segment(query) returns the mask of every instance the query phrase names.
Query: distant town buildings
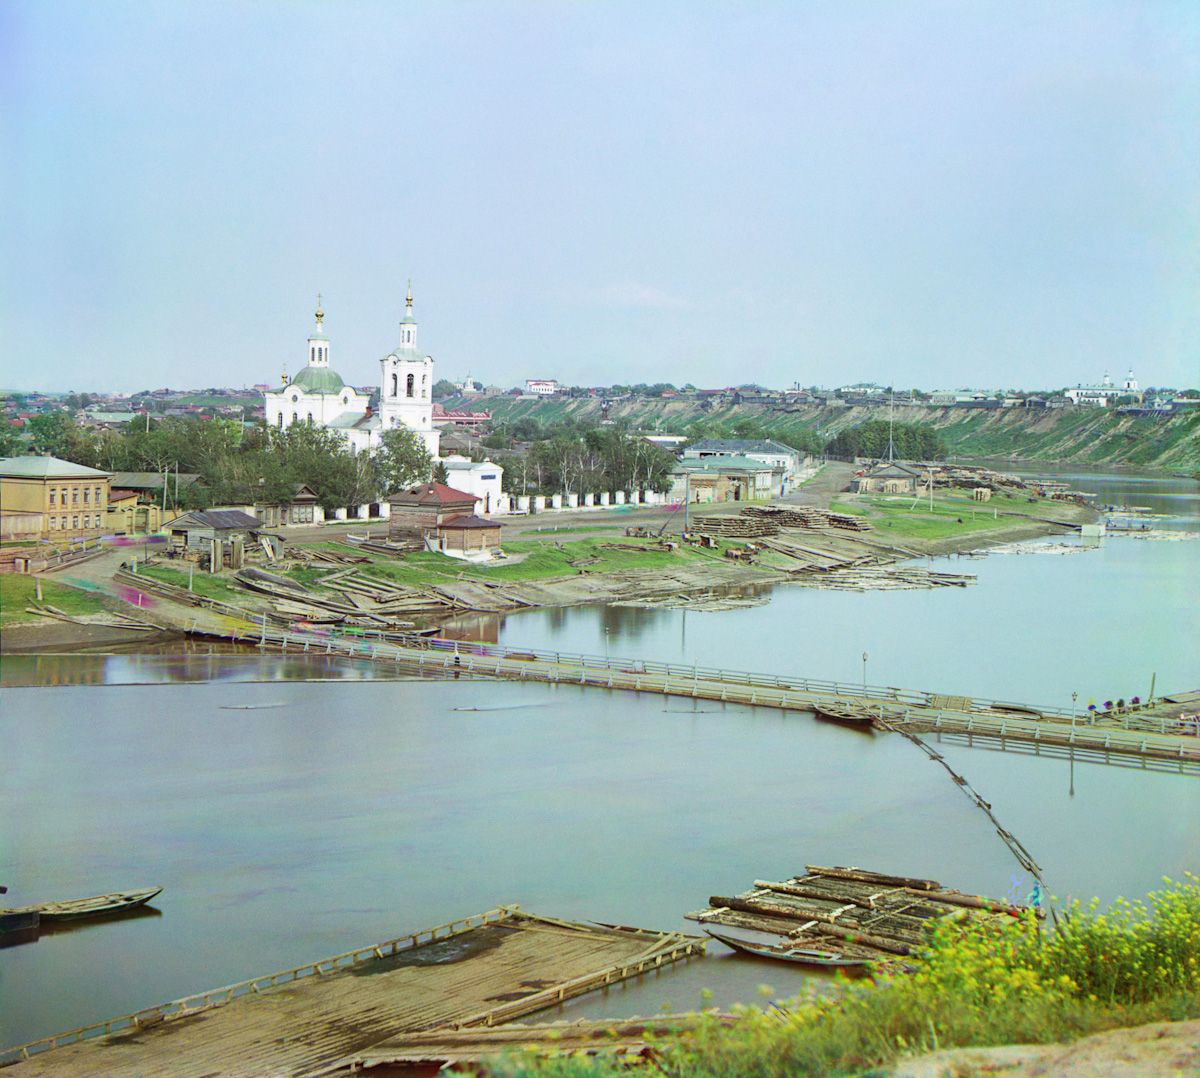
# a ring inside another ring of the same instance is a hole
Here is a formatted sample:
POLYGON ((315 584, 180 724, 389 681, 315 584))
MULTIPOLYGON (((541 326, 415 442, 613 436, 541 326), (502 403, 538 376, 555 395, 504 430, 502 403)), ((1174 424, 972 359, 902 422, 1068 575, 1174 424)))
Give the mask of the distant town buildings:
POLYGON ((291 378, 285 371, 280 389, 264 393, 266 422, 279 430, 300 422, 340 432, 355 451, 378 448, 383 432, 405 425, 420 436, 432 456, 437 457, 439 434, 432 422, 433 359, 417 350, 417 323, 414 317, 411 283, 405 301, 405 315, 400 324, 400 344, 380 360, 380 386, 365 394, 346 384, 330 364, 330 341, 323 331, 323 313, 319 298, 315 314, 316 328, 307 340, 307 365, 291 378))
POLYGON ((1078 386, 1065 390, 1064 396, 1073 403, 1101 407, 1106 407, 1118 398, 1125 396, 1135 396, 1140 398, 1138 383, 1134 378, 1131 370, 1122 386, 1115 386, 1106 372, 1100 385, 1078 386))
POLYGON ((560 387, 558 381, 551 379, 527 379, 525 383, 526 392, 532 394, 542 396, 550 396, 559 392, 560 387))

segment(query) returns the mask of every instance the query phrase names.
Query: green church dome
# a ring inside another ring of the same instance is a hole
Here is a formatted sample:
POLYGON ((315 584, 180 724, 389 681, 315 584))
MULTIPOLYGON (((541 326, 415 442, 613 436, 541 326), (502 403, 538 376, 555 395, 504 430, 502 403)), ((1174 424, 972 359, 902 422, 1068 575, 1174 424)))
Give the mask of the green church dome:
POLYGON ((344 387, 344 381, 332 368, 309 366, 301 370, 293 379, 293 384, 310 393, 336 393, 344 387))

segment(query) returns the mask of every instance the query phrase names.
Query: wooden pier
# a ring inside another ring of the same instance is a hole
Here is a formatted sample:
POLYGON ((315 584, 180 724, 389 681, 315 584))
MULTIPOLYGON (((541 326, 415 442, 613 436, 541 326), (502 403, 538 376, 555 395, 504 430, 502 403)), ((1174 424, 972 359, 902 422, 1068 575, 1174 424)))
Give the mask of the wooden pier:
POLYGON ((507 679, 632 691, 783 710, 835 714, 840 710, 882 730, 904 727, 915 733, 935 733, 1081 753, 1081 759, 1102 760, 1117 758, 1142 761, 1148 769, 1200 775, 1200 726, 1192 713, 1200 706, 1200 693, 1182 693, 1159 697, 1160 703, 1118 715, 1097 715, 1060 708, 897 688, 657 662, 648 660, 564 653, 396 633, 378 634, 312 629, 287 630, 226 618, 221 632, 193 626, 193 631, 259 646, 369 660, 403 672, 433 677, 507 679))
POLYGON ((103 1074, 111 1078, 169 1074, 176 1078, 214 1078, 218 1075, 313 1075, 337 1072, 374 1045, 406 1033, 450 1027, 488 1027, 513 1020, 590 991, 660 969, 704 952, 704 940, 682 934, 587 925, 541 917, 507 906, 298 967, 220 988, 0 1052, 6 1075, 66 1078, 103 1074))

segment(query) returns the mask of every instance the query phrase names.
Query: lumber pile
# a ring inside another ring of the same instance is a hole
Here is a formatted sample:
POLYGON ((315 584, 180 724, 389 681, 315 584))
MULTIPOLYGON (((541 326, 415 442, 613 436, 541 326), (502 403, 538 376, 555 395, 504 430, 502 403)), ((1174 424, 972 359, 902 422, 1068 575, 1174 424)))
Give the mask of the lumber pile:
POLYGON ((756 880, 752 889, 735 896, 710 896, 708 909, 686 914, 687 918, 703 924, 777 935, 778 942, 770 945, 705 929, 737 950, 739 942, 755 954, 796 962, 837 966, 894 963, 907 967, 925 945, 928 930, 937 922, 948 919, 1015 917, 1027 912, 1027 907, 949 889, 934 880, 889 875, 863 869, 806 865, 806 873, 780 882, 756 880))
POLYGON ((289 549, 289 557, 293 560, 300 561, 313 566, 328 565, 346 565, 369 564, 371 559, 364 555, 349 551, 344 552, 325 548, 294 547, 289 549))
POLYGON ((829 528, 840 528, 844 530, 859 531, 870 531, 870 524, 862 518, 848 514, 838 513, 812 506, 800 505, 768 505, 746 507, 740 512, 744 515, 771 522, 781 527, 818 529, 829 528))
POLYGON ((923 568, 889 564, 851 564, 822 571, 797 573, 791 581, 805 586, 833 590, 908 590, 944 587, 966 587, 977 582, 974 575, 937 572, 923 568))
POLYGON ((690 525, 693 531, 725 538, 758 538, 778 535, 780 524, 759 516, 738 515, 705 515, 695 517, 690 525))

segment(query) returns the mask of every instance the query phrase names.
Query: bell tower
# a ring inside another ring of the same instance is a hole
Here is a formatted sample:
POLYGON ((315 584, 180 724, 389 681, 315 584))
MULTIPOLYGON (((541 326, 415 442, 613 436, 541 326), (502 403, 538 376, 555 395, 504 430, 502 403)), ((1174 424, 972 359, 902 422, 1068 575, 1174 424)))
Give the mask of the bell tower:
POLYGON ((308 338, 308 366, 327 368, 329 364, 329 341, 323 330, 323 322, 324 314, 321 302, 321 295, 318 293, 315 314, 315 328, 308 338))
POLYGON ((405 313, 399 324, 400 342, 396 348, 381 360, 380 399, 381 420, 385 429, 405 424, 420 435, 433 455, 437 456, 439 433, 432 425, 432 358, 417 350, 417 323, 414 316, 412 285, 410 279, 405 300, 405 313))

